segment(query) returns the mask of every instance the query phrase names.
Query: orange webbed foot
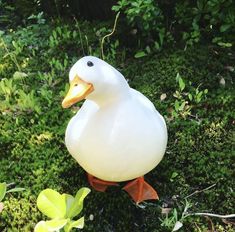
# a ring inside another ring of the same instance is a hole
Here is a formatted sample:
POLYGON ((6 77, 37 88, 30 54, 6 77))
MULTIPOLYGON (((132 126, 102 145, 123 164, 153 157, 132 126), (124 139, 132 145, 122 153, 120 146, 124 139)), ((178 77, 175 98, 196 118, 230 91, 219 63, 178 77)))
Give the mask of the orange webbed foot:
POLYGON ((157 193, 146 181, 145 183, 144 177, 140 177, 130 182, 123 188, 132 198, 137 204, 145 200, 158 200, 159 198, 157 193))
POLYGON ((97 178, 88 173, 88 181, 89 183, 96 191, 105 192, 108 186, 118 186, 118 184, 114 182, 105 181, 97 178))

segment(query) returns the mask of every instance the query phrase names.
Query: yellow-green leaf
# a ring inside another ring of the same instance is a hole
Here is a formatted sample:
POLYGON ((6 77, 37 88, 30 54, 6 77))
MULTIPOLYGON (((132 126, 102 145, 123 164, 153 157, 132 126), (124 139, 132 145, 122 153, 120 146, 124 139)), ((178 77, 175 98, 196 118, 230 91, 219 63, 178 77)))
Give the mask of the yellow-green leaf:
POLYGON ((49 231, 46 225, 45 221, 41 221, 37 223, 34 229, 34 232, 49 232, 49 231))
POLYGON ((69 212, 71 207, 73 204, 75 199, 72 195, 68 194, 63 193, 65 194, 61 195, 65 198, 66 206, 66 217, 68 217, 68 212, 69 212))
POLYGON ((4 197, 5 197, 6 191, 7 186, 5 182, 1 183, 0 184, 0 200, 1 202, 4 197))
POLYGON ((138 52, 133 56, 136 58, 140 58, 146 56, 146 53, 144 51, 140 51, 138 52))
POLYGON ((57 231, 64 227, 68 221, 68 219, 51 219, 53 220, 45 221, 41 221, 38 223, 37 224, 34 229, 34 232, 48 232, 57 231))
POLYGON ((83 208, 83 201, 85 197, 89 194, 90 190, 89 188, 84 187, 82 188, 78 191, 72 204, 70 207, 69 211, 68 212, 68 217, 71 218, 71 219, 79 214, 83 208))
POLYGON ((84 226, 84 217, 83 217, 79 219, 75 221, 74 221, 69 225, 73 228, 75 228, 82 229, 84 226))
POLYGON ((179 78, 179 86, 181 91, 183 91, 185 87, 185 85, 184 81, 180 76, 179 78))
POLYGON ((29 75, 23 72, 16 71, 13 75, 13 78, 16 79, 20 79, 28 76, 29 75))
POLYGON ((69 232, 73 229, 72 228, 82 229, 84 226, 84 217, 81 218, 75 221, 69 221, 64 228, 64 230, 65 232, 69 232))
POLYGON ((17 188, 13 188, 7 191, 7 193, 14 192, 18 192, 26 190, 24 189, 26 188, 15 187, 17 188))
POLYGON ((37 199, 37 205, 40 211, 47 216, 53 219, 56 218, 64 218, 66 214, 66 202, 64 197, 56 191, 51 189, 44 189, 39 195, 37 199))
POLYGON ((56 231, 64 227, 68 221, 68 219, 53 219, 45 222, 46 226, 49 230, 50 231, 56 231))

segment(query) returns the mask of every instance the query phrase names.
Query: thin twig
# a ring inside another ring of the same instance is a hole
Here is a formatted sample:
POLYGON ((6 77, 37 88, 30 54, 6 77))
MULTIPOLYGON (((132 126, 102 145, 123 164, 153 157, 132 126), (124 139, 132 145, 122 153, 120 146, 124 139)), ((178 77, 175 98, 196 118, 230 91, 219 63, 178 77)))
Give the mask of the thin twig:
POLYGON ((104 61, 104 55, 103 46, 105 38, 109 37, 110 36, 115 32, 118 18, 120 14, 120 12, 118 12, 115 18, 114 25, 111 33, 108 34, 103 37, 101 41, 101 56, 104 61))
POLYGON ((8 187, 16 184, 14 182, 10 182, 12 183, 7 184, 7 188, 8 187))
POLYGON ((200 228, 199 227, 195 221, 194 223, 199 232, 202 232, 200 228))
POLYGON ((82 50, 83 54, 83 56, 85 56, 85 52, 83 44, 82 36, 81 35, 81 31, 77 20, 75 16, 73 16, 74 20, 75 20, 76 26, 78 30, 81 43, 82 50))
POLYGON ((58 7, 57 0, 54 0, 54 3, 56 7, 57 17, 58 15, 59 19, 61 18, 60 15, 59 8, 58 7))
POLYGON ((214 217, 226 219, 229 218, 234 218, 235 216, 235 214, 223 215, 208 213, 194 213, 186 215, 189 216, 203 216, 214 217))
POLYGON ((214 187, 215 185, 216 187, 216 183, 214 183, 214 184, 208 187, 201 190, 197 190, 194 192, 183 198, 186 199, 198 193, 206 191, 214 187))
POLYGON ((223 219, 222 218, 223 223, 230 225, 229 224, 235 225, 235 222, 231 220, 223 219))
POLYGON ((213 222, 212 221, 210 217, 206 216, 205 216, 208 221, 208 226, 210 226, 211 232, 214 232, 215 231, 213 222))
POLYGON ((89 49, 88 37, 85 35, 85 39, 87 48, 88 55, 92 55, 91 49, 89 49))

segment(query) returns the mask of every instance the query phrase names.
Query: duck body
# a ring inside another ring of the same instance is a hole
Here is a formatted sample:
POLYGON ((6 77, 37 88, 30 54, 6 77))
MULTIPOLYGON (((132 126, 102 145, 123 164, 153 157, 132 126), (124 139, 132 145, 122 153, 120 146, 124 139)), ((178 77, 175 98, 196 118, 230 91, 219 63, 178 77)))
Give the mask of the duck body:
POLYGON ((143 95, 135 90, 130 88, 129 93, 122 98, 103 106, 100 106, 90 100, 86 100, 82 107, 69 123, 66 131, 65 142, 70 153, 87 172, 103 180, 110 181, 117 181, 117 182, 130 180, 136 178, 145 174, 152 170, 161 160, 165 152, 167 137, 167 132, 165 122, 163 118, 157 111, 151 102, 143 95))
POLYGON ((89 183, 98 191, 105 191, 106 187, 110 185, 116 185, 116 182, 128 181, 137 178, 128 184, 123 189, 129 193, 133 200, 137 203, 147 199, 158 199, 157 193, 148 183, 144 181, 143 176, 157 166, 163 157, 167 143, 167 129, 164 119, 158 112, 149 99, 139 92, 131 88, 121 73, 105 62, 95 57, 88 56, 82 58, 74 64, 69 73, 70 85, 69 91, 62 103, 63 108, 69 107, 82 99, 86 99, 82 106, 75 116, 71 119, 67 127, 65 135, 65 143, 69 152, 80 165, 88 174, 89 183))

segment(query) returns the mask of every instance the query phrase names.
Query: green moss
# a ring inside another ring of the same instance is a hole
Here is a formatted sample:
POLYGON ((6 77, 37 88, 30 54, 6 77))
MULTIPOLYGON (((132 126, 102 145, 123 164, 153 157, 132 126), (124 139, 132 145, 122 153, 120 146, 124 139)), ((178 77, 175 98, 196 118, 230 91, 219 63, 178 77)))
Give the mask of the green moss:
POLYGON ((11 196, 5 201, 4 202, 5 207, 3 213, 2 211, 1 219, 1 223, 0 227, 1 231, 33 231, 33 229, 36 223, 34 223, 38 221, 42 218, 37 208, 35 203, 36 201, 35 197, 30 196, 32 197, 18 199, 11 196))
MULTIPOLYGON (((184 79, 192 82, 195 87, 201 84, 203 88, 208 88, 209 92, 206 99, 194 107, 193 112, 198 118, 167 120, 169 139, 166 155, 158 167, 145 176, 147 181, 156 188, 160 196, 160 201, 146 204, 144 208, 138 207, 132 203, 127 194, 118 187, 110 188, 107 193, 91 192, 85 201, 84 212, 86 219, 84 231, 154 231, 158 232, 167 231, 159 219, 163 217, 160 211, 161 204, 167 204, 180 210, 179 206, 182 199, 196 190, 200 190, 216 183, 215 187, 207 191, 193 195, 189 200, 194 204, 192 212, 207 211, 224 214, 233 213, 234 207, 232 199, 233 194, 231 190, 234 186, 233 176, 234 140, 234 101, 233 88, 231 80, 234 73, 225 69, 225 65, 233 65, 234 59, 225 51, 219 51, 219 55, 215 55, 213 51, 205 47, 198 47, 186 50, 172 49, 153 56, 140 59, 129 58, 121 69, 122 73, 128 78, 131 86, 142 92, 151 99, 161 114, 169 118, 169 109, 174 101, 173 94, 178 87, 175 78, 178 71, 184 79), (217 73, 221 73, 226 80, 226 85, 221 87, 217 73), (167 93, 167 98, 163 101, 159 100, 162 93, 167 93), (94 220, 89 220, 90 214, 94 215, 94 220)), ((33 56, 30 51, 24 50, 24 54, 17 55, 19 61, 28 56, 30 61, 23 71, 30 74, 23 82, 16 82, 17 88, 35 89, 41 112, 7 109, 0 116, 1 127, 0 140, 0 168, 0 182, 15 183, 16 186, 24 187, 27 191, 7 195, 4 202, 5 207, 0 217, 0 231, 32 231, 35 224, 43 217, 36 208, 36 198, 40 191, 48 187, 58 191, 73 194, 82 186, 88 186, 85 173, 69 154, 64 144, 64 136, 66 125, 76 109, 68 110, 62 110, 60 106, 70 65, 83 53, 76 54, 76 49, 80 46, 80 42, 71 43, 59 38, 59 43, 62 48, 49 46, 47 40, 39 44, 39 48, 33 56), (69 64, 60 69, 49 65, 51 57, 55 57, 61 62, 66 58, 69 64), (44 88, 47 94, 43 96, 40 91, 44 88), (52 83, 48 80, 51 74, 53 78, 52 83), (65 50, 69 58, 64 54, 65 50)), ((183 231, 197 231, 195 223, 204 231, 208 229, 206 220, 200 218, 188 218, 184 223, 183 231)), ((3 62, 10 64, 1 69, 5 77, 11 77, 16 68, 8 56, 3 62)), ((212 219, 220 232, 226 231, 226 227, 219 221, 212 219)), ((89 35, 93 33, 89 23, 81 24, 82 30, 86 30, 89 35)), ((42 38, 36 34, 31 41, 38 41, 42 38)), ((96 47, 97 41, 93 37, 90 44, 96 47)), ((49 39, 50 30, 44 31, 49 39)), ((12 33, 13 38, 23 35, 12 33)))

